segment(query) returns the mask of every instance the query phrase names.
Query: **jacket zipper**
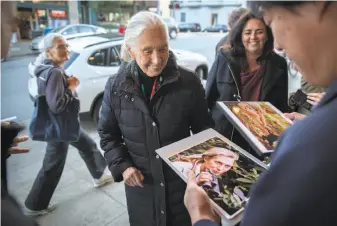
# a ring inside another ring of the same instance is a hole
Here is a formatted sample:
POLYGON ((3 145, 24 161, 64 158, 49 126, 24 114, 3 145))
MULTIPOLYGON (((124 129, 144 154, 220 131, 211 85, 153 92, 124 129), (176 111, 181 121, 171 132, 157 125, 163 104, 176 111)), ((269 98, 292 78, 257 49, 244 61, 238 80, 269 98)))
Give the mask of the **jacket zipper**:
MULTIPOLYGON (((231 74, 234 81, 235 85, 237 89, 237 99, 236 97, 237 101, 241 102, 239 101, 241 101, 241 97, 238 85, 233 72, 229 64, 228 63, 228 67, 229 69, 231 74)), ((235 128, 233 125, 232 128, 231 136, 230 140, 233 141, 234 132, 235 128)))
POLYGON ((228 63, 228 67, 232 76, 233 79, 236 87, 237 89, 237 99, 236 97, 237 101, 241 101, 241 97, 238 85, 233 72, 229 64, 228 63))

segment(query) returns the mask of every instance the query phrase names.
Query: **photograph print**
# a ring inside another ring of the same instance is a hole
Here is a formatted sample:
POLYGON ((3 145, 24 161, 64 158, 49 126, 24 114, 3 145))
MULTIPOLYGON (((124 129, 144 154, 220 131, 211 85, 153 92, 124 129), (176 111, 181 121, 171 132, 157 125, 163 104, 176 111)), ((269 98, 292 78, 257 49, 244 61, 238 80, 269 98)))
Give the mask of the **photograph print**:
POLYGON ((261 153, 271 152, 275 149, 278 140, 280 136, 291 124, 291 122, 285 118, 281 112, 280 112, 268 102, 218 102, 219 106, 222 108, 229 119, 236 127, 240 132, 244 133, 253 146, 257 147, 261 153), (261 144, 257 144, 258 141, 261 144))
POLYGON ((203 188, 219 208, 216 208, 223 214, 221 214, 229 219, 233 218, 242 211, 248 200, 248 194, 251 187, 257 180, 261 172, 265 170, 262 166, 255 162, 223 140, 218 137, 214 137, 183 151, 173 153, 168 155, 168 159, 172 166, 186 178, 190 169, 196 173, 196 183, 203 188))

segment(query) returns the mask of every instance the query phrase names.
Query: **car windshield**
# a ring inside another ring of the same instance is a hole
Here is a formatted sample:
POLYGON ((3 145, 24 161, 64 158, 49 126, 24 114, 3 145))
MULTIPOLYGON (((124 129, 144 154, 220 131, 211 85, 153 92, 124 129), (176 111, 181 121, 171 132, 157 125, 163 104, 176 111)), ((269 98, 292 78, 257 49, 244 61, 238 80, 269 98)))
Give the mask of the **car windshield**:
POLYGON ((63 27, 57 28, 50 31, 50 33, 57 33, 65 27, 64 25, 63 27))

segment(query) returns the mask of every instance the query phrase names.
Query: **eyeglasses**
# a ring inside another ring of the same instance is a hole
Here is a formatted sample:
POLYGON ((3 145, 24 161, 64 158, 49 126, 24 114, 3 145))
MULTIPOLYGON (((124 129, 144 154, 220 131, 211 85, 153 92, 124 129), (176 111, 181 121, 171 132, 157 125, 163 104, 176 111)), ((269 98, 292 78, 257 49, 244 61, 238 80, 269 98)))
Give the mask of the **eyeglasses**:
POLYGON ((63 44, 65 45, 58 45, 56 48, 59 50, 64 50, 69 48, 69 45, 67 44, 63 44))

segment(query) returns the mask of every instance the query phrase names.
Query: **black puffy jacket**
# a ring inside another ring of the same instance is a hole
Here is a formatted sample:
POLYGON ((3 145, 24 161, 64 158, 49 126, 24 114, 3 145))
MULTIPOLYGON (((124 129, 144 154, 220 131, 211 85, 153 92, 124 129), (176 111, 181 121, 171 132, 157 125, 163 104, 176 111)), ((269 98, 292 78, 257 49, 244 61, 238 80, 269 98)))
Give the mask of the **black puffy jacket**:
POLYGON ((154 150, 190 136, 190 131, 197 133, 209 127, 211 122, 208 112, 204 90, 200 81, 194 73, 177 66, 175 58, 171 55, 167 65, 163 72, 164 81, 155 94, 149 104, 140 90, 137 66, 135 62, 123 63, 117 75, 110 78, 107 83, 104 93, 101 116, 99 122, 98 129, 101 139, 100 144, 105 153, 105 157, 114 178, 118 182, 123 180, 122 174, 127 168, 132 166, 141 171, 144 176, 144 188, 125 185, 129 217, 131 226, 139 225, 146 226, 163 226, 167 225, 178 226, 191 225, 190 218, 183 204, 183 200, 186 184, 169 166, 157 156, 154 150))

